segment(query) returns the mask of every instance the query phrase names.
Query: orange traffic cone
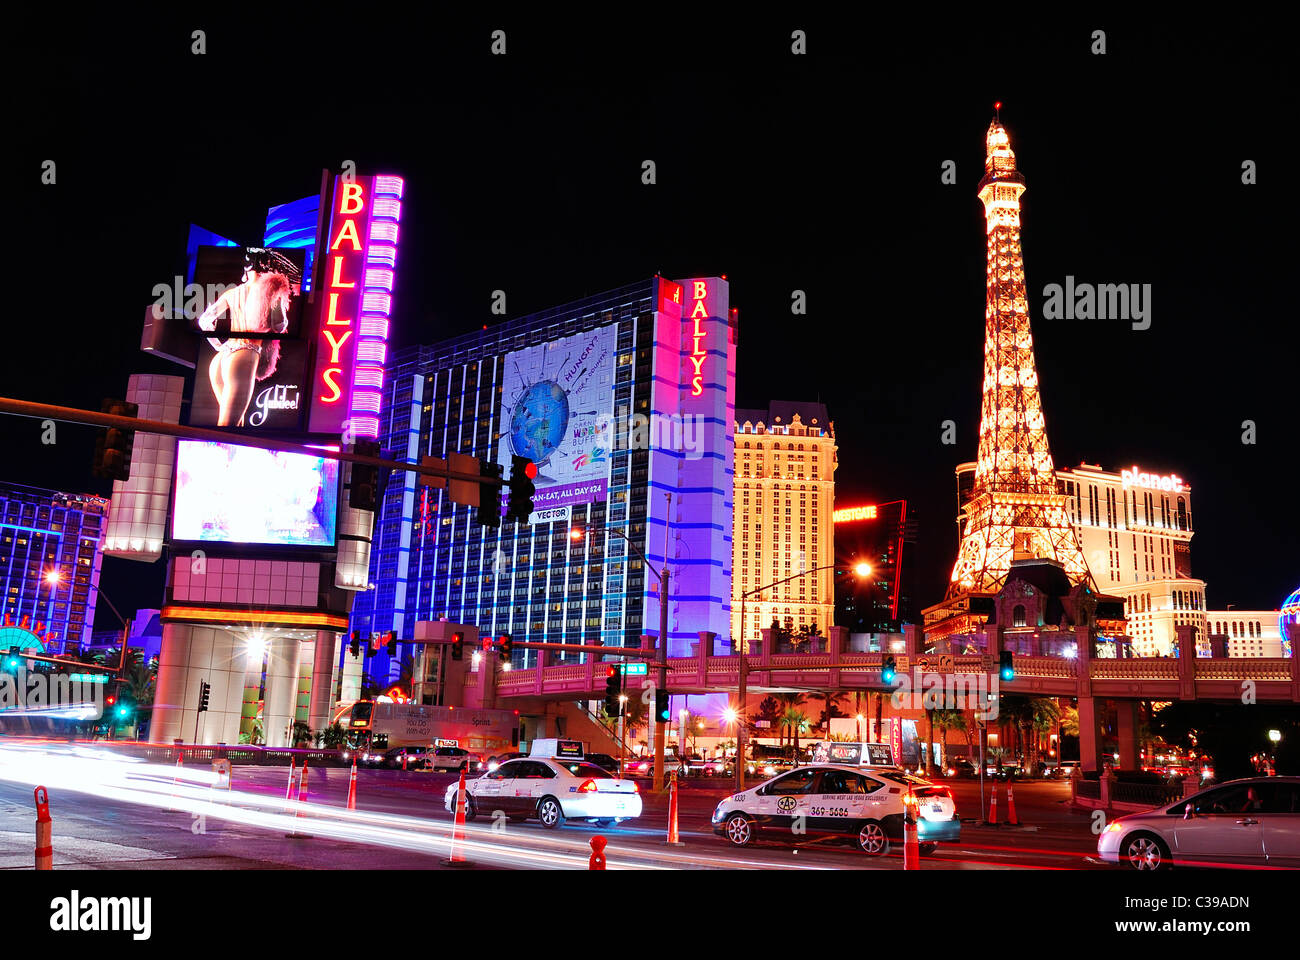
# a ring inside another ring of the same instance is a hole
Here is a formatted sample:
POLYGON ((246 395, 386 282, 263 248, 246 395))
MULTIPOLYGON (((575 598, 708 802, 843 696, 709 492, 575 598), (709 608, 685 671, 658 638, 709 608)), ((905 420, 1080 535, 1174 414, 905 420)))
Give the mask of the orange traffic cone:
POLYGON ((465 774, 463 769, 460 774, 456 798, 454 821, 449 858, 443 861, 444 866, 463 867, 468 866, 466 859, 460 848, 465 842, 465 813, 466 801, 465 774))
POLYGON ((349 787, 347 802, 347 809, 352 810, 356 809, 357 768, 356 759, 354 755, 350 776, 349 787))
POLYGON ((992 788, 990 801, 988 818, 985 824, 998 826, 997 805, 997 786, 995 782, 992 788))
POLYGON ((44 786, 37 786, 34 791, 34 795, 37 812, 37 817, 35 825, 36 839, 36 845, 34 853, 34 864, 36 870, 52 870, 52 823, 48 807, 48 792, 44 786))
POLYGON ((677 774, 675 770, 671 772, 669 787, 669 810, 668 831, 666 843, 670 845, 681 845, 678 830, 678 789, 677 774))
MULTIPOLYGON (((297 799, 297 808, 295 818, 303 818, 302 808, 307 796, 306 789, 308 773, 308 761, 305 757, 304 763, 299 780, 299 787, 297 799)), ((292 833, 286 834, 286 838, 299 839, 310 839, 311 835, 299 832, 296 827, 292 833)))
POLYGON ((1008 824, 1013 826, 1018 825, 1018 821, 1014 801, 1013 787, 1012 783, 1008 780, 1007 794, 1008 824))

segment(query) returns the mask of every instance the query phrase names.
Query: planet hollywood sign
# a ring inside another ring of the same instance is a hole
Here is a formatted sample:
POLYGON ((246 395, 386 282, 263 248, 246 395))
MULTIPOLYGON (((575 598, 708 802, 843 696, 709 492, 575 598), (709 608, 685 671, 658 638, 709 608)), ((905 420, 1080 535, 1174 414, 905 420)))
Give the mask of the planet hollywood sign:
POLYGON ((1121 469, 1122 488, 1140 487, 1176 493, 1184 491, 1186 487, 1181 477, 1176 474, 1163 475, 1141 472, 1135 464, 1131 469, 1121 469))

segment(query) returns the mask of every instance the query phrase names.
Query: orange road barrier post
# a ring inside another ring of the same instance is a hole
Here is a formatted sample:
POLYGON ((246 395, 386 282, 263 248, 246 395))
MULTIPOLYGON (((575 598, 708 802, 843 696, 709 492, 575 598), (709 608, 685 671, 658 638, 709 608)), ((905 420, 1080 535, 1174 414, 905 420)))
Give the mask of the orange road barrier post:
POLYGON ((677 773, 674 769, 670 774, 669 789, 669 809, 668 830, 666 844, 671 845, 683 845, 679 839, 678 822, 678 784, 677 773))
MULTIPOLYGON (((183 766, 183 751, 178 748, 177 762, 173 782, 173 791, 170 799, 175 802, 176 796, 175 790, 179 785, 180 777, 183 766)), ((169 807, 169 810, 175 810, 175 807, 169 807)))
MULTIPOLYGON (((303 818, 302 808, 307 797, 308 759, 304 757, 304 764, 300 774, 295 819, 303 818)), ((311 835, 299 832, 296 825, 294 831, 285 835, 287 839, 311 839, 311 835)))
POLYGON ((589 861, 589 870, 606 870, 606 859, 603 852, 608 842, 604 836, 596 835, 589 842, 593 852, 589 861))
POLYGON ((459 783, 456 796, 456 802, 450 852, 448 859, 442 861, 443 865, 453 867, 465 867, 469 866, 462 850, 465 840, 466 789, 465 782, 465 773, 463 769, 460 773, 459 783))
POLYGON ((354 754, 350 775, 349 786, 347 801, 347 810, 356 810, 357 774, 357 762, 354 754))
POLYGON ((998 792, 996 780, 991 789, 991 796, 988 815, 986 821, 986 825, 998 826, 997 803, 997 796, 998 792))
POLYGON ((48 794, 45 786, 37 786, 34 791, 34 795, 37 813, 37 818, 35 824, 35 833, 36 841, 34 854, 36 870, 52 870, 52 823, 48 807, 48 794))
POLYGON ((919 844, 917 819, 918 801, 910 786, 905 799, 904 824, 904 838, 903 857, 905 870, 915 870, 920 868, 919 844))
POLYGON ((1007 790, 1007 800, 1008 824, 1014 826, 1019 825, 1014 802, 1013 784, 1009 779, 1007 790))
POLYGON ((291 805, 293 797, 293 791, 296 768, 296 757, 291 757, 291 763, 286 790, 285 801, 285 814, 289 813, 292 809, 291 805))

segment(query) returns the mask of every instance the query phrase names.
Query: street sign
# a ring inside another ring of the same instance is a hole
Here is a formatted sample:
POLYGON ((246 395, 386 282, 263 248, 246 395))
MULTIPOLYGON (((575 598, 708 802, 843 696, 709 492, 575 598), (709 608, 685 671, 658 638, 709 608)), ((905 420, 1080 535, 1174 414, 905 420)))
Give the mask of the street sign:
POLYGON ((981 664, 983 672, 989 672, 993 670, 996 664, 996 658, 991 655, 983 655, 981 658, 981 664))
POLYGON ((916 657, 916 667, 923 670, 937 672, 943 674, 950 674, 954 672, 954 657, 949 654, 933 654, 916 657))
POLYGON ((648 676, 648 664, 644 662, 634 662, 632 663, 624 663, 620 665, 624 676, 648 676))
POLYGON ((907 656, 895 656, 895 667, 896 673, 900 673, 904 674, 909 673, 911 669, 910 658, 907 656))

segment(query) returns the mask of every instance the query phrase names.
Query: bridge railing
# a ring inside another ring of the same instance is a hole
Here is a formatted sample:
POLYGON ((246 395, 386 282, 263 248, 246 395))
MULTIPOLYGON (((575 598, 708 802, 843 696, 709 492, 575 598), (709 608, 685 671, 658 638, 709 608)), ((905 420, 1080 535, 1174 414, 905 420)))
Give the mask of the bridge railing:
POLYGON ((1171 658, 1138 658, 1134 659, 1097 659, 1090 661, 1090 677, 1095 680, 1166 680, 1177 681, 1180 677, 1178 660, 1171 658))
POLYGON ((1196 680, 1237 680, 1290 681, 1291 660, 1287 658, 1234 658, 1232 659, 1196 659, 1196 680))

